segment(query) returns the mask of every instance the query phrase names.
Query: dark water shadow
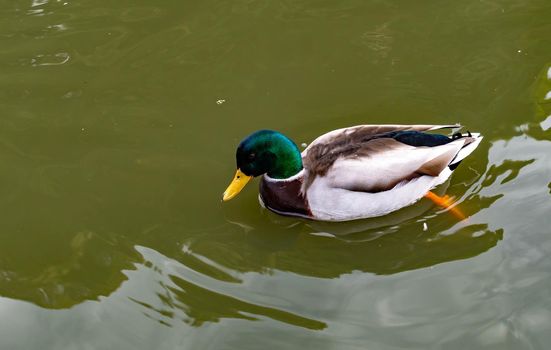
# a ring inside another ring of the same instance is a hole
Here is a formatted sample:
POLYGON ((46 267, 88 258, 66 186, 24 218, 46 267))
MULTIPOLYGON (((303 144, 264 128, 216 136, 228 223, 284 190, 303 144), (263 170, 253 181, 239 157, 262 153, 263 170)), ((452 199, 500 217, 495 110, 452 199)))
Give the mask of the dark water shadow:
MULTIPOLYGON (((411 219, 399 222, 395 216, 385 225, 384 219, 370 222, 349 223, 341 226, 311 223, 303 223, 298 227, 294 227, 293 231, 302 231, 286 238, 267 232, 266 228, 250 231, 249 244, 252 250, 263 250, 265 261, 257 263, 264 268, 259 269, 249 266, 253 270, 281 270, 319 278, 334 278, 353 271, 359 271, 383 275, 393 274, 456 260, 464 259, 479 255, 495 246, 503 237, 503 230, 491 230, 484 224, 464 222, 458 224, 450 220, 440 220, 436 217, 424 217, 420 220, 411 219), (453 230, 453 234, 443 235, 439 232, 453 230), (426 231, 422 228, 424 224, 428 225, 426 231)), ((240 261, 239 266, 230 266, 239 271, 252 262, 240 261)), ((493 198, 480 205, 479 209, 490 205, 498 198, 493 198)), ((236 247, 226 247, 226 249, 236 249, 236 247)))

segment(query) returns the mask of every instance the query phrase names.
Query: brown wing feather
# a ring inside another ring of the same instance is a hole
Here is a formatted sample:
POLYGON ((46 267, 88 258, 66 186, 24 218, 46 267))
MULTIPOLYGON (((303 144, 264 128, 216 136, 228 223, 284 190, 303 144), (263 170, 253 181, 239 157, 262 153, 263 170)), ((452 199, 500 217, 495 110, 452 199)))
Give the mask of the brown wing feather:
POLYGON ((458 124, 442 125, 395 125, 389 124, 387 125, 361 125, 335 130, 332 131, 320 136, 311 143, 311 146, 321 143, 327 144, 337 142, 342 138, 346 138, 351 135, 354 137, 367 137, 395 131, 428 131, 449 128, 459 128, 462 126, 458 124))
POLYGON ((328 144, 318 143, 309 148, 307 153, 303 160, 304 166, 312 174, 322 176, 326 174, 328 169, 332 166, 337 159, 341 157, 347 158, 362 157, 368 157, 375 154, 394 149, 398 149, 401 147, 410 147, 390 138, 375 138, 363 139, 350 138, 346 139, 342 139, 328 144))
MULTIPOLYGON (((367 125, 343 129, 323 135, 314 141, 303 154, 303 162, 308 174, 304 184, 306 189, 317 176, 324 176, 339 157, 350 159, 372 157, 387 151, 403 149, 410 149, 414 146, 406 145, 391 138, 381 137, 381 135, 395 131, 406 131, 410 130, 421 131, 426 131, 444 128, 458 127, 458 125, 437 126, 431 125, 367 125)), ((404 174, 404 178, 394 181, 390 180, 376 186, 370 190, 377 191, 390 189, 398 182, 423 175, 438 176, 443 169, 452 161, 458 150, 451 150, 423 164, 417 169, 408 174, 404 174)), ((464 142, 470 141, 465 138, 464 142)))
POLYGON ((333 131, 321 136, 312 143, 307 149, 303 158, 303 162, 306 168, 314 175, 318 175, 323 176, 335 161, 340 157, 348 157, 354 155, 368 156, 370 154, 403 146, 403 144, 397 141, 389 139, 381 140, 380 136, 387 133, 397 131, 426 131, 447 128, 459 127, 459 125, 443 125, 439 126, 431 125, 362 125, 333 131))

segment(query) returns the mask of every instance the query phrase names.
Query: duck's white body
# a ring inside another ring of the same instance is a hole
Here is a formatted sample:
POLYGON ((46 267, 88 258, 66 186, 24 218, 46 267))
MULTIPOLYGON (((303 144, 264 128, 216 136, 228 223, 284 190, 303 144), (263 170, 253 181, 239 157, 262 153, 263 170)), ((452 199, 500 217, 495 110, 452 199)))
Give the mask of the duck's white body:
POLYGON ((405 137, 385 136, 409 132, 422 132, 439 129, 460 127, 456 125, 445 125, 441 126, 429 125, 362 125, 332 131, 317 138, 302 153, 304 168, 300 173, 288 179, 276 180, 265 175, 261 187, 261 200, 265 206, 281 214, 302 216, 325 221, 342 221, 381 216, 415 203, 434 187, 444 182, 449 178, 457 164, 471 153, 479 144, 483 137, 477 134, 462 135, 442 145, 422 146, 399 142, 405 137), (287 201, 286 197, 298 196, 303 200, 304 208, 293 210, 298 204, 287 201), (300 188, 300 193, 294 193, 293 188, 300 188))

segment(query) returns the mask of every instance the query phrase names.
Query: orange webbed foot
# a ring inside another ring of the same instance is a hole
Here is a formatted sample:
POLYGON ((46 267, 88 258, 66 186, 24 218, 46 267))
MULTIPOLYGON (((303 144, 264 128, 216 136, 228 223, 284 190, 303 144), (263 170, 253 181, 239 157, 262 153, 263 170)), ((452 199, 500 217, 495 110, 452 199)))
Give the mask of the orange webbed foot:
POLYGON ((463 213, 457 206, 453 206, 454 202, 453 203, 453 198, 447 195, 439 196, 434 193, 430 191, 424 196, 437 205, 440 206, 449 211, 460 220, 463 220, 467 217, 463 213))

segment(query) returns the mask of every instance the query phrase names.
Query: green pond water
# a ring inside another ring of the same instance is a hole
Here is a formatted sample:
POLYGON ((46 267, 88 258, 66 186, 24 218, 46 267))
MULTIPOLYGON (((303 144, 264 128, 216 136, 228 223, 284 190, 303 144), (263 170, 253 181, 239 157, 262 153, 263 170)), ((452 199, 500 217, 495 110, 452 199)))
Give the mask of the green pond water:
POLYGON ((551 339, 551 121, 551 71, 551 2, 547 0, 383 1, 350 0, 336 1, 129 1, 18 0, 1 2, 0 24, 0 349, 548 349, 551 339), (261 128, 279 129, 301 145, 334 128, 367 123, 444 124, 457 122, 486 136, 482 144, 438 191, 454 196, 469 219, 462 221, 425 201, 386 217, 341 224, 325 224, 278 216, 259 207, 256 182, 229 203, 221 203, 221 195, 235 172, 235 147, 248 133, 261 128))

